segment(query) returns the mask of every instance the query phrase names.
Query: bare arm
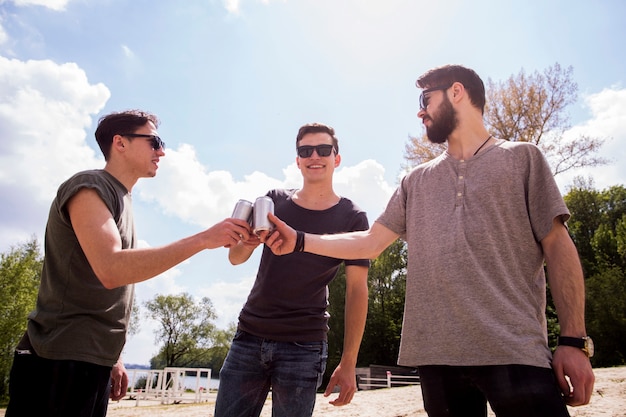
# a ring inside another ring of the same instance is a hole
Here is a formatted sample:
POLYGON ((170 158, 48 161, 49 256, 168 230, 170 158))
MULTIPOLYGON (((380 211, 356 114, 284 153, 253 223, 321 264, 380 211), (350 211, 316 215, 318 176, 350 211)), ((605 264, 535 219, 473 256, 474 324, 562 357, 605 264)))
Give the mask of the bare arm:
POLYGON ((256 235, 252 233, 248 239, 239 241, 236 245, 232 245, 229 249, 229 260, 232 265, 236 265, 241 264, 247 261, 250 257, 258 245, 261 243, 259 239, 256 235))
POLYGON ((173 267, 202 250, 234 245, 240 240, 240 236, 249 237, 249 228, 246 222, 238 219, 227 219, 204 231, 164 246, 153 248, 123 249, 120 235, 112 215, 95 190, 82 189, 67 204, 70 219, 79 242, 94 272, 106 288, 113 288, 147 280, 173 267))
MULTIPOLYGON (((559 218, 555 218, 550 233, 541 241, 547 266, 548 278, 551 292, 557 311, 562 336, 581 337, 586 336, 584 315, 585 291, 583 274, 577 251, 571 239, 565 226, 559 218)), ((582 350, 567 346, 558 346, 553 359, 553 368, 558 381, 569 405, 574 406, 588 404, 593 390, 594 377, 590 362, 582 350), (572 393, 566 379, 568 375, 573 388, 572 393)))
MULTIPOLYGON (((370 230, 327 235, 305 234, 304 251, 321 255, 344 259, 375 259, 379 254, 400 236, 376 221, 370 230)), ((291 253, 294 249, 296 240, 296 231, 278 218, 270 213, 269 218, 276 226, 276 230, 265 242, 276 255, 291 253)))
POLYGON ((346 267, 345 325, 343 351, 341 360, 330 379, 324 395, 329 396, 335 386, 340 386, 339 396, 330 403, 336 406, 346 405, 350 403, 357 389, 355 371, 358 354, 364 331, 368 307, 368 288, 367 283, 368 267, 351 265, 346 267))

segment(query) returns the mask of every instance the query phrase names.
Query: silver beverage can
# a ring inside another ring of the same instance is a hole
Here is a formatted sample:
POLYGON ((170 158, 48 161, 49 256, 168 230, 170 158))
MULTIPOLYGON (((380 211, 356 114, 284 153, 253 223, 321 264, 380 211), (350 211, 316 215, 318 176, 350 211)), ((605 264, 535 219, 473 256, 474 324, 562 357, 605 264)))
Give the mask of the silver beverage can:
POLYGON ((250 223, 252 215, 253 209, 253 203, 246 200, 240 199, 236 204, 233 211, 231 217, 247 221, 250 223))
POLYGON ((268 217, 268 213, 274 213, 274 205, 273 200, 267 196, 258 197, 255 201, 253 211, 253 222, 252 224, 253 232, 258 235, 261 231, 267 231, 271 232, 274 225, 269 221, 268 217))

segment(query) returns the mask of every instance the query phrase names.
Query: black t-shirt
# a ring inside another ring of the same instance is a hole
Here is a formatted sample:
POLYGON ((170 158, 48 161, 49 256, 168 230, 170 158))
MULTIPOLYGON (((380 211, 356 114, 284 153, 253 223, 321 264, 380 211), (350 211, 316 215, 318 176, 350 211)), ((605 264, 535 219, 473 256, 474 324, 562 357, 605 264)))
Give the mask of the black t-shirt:
MULTIPOLYGON (((369 266, 369 260, 345 260, 301 252, 276 257, 267 247, 263 245, 263 252, 257 276, 253 287, 239 317, 239 329, 263 338, 279 341, 295 341, 304 342, 325 340, 328 329, 328 285, 336 275, 340 264, 369 266)), ((325 210, 309 210, 295 204, 291 198, 296 190, 272 190, 267 194, 274 202, 274 213, 282 220, 295 229, 314 234, 332 234, 351 231, 368 230, 367 214, 348 199, 343 198, 334 206, 325 210)))

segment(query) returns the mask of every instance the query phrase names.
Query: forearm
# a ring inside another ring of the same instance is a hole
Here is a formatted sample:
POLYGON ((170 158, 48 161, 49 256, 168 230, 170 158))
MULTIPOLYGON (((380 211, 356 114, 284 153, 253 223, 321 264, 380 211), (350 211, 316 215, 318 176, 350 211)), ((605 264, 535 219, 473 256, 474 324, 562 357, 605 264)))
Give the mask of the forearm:
POLYGON ((229 260, 232 265, 237 265, 241 264, 245 262, 249 259, 255 248, 255 246, 246 245, 242 240, 239 243, 229 248, 229 252, 228 256, 229 260))
POLYGON ((585 323, 585 290, 583 273, 577 251, 564 226, 562 231, 558 231, 558 238, 548 242, 544 245, 544 254, 546 261, 548 278, 551 294, 555 304, 559 321, 561 335, 579 337, 586 336, 585 323))
POLYGON ((199 233, 164 246, 152 248, 118 249, 109 254, 106 261, 99 260, 97 264, 102 265, 101 271, 94 269, 98 277, 105 287, 109 289, 144 281, 154 277, 166 271, 205 249, 206 242, 199 233))
POLYGON ((365 327, 368 307, 367 267, 349 266, 352 270, 357 272, 360 276, 356 278, 353 276, 348 278, 348 271, 346 274, 348 281, 346 288, 345 305, 345 315, 344 338, 343 349, 341 361, 342 365, 353 367, 356 366, 359 351, 365 327))
POLYGON ((305 234, 304 251, 321 255, 326 256, 344 259, 374 259, 399 236, 378 223, 375 223, 368 231, 362 231, 338 234, 323 235, 305 234))

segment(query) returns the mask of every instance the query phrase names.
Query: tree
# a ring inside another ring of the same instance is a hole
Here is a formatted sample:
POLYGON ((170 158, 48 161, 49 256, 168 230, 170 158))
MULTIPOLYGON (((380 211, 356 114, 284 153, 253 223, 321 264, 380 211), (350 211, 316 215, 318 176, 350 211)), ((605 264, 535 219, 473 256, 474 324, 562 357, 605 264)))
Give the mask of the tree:
MULTIPOLYGON (((536 72, 528 76, 523 69, 516 75, 503 82, 495 82, 488 78, 486 86, 486 96, 487 102, 484 118, 487 129, 496 137, 512 141, 521 141, 533 143, 539 147, 547 158, 554 175, 576 168, 596 166, 606 164, 607 160, 596 155, 606 139, 582 135, 573 139, 566 139, 564 134, 570 127, 567 107, 576 102, 578 86, 572 79, 573 67, 563 68, 557 63, 542 73, 536 72)), ((410 167, 431 160, 445 149, 445 145, 430 144, 425 135, 421 138, 411 137, 405 147, 405 157, 410 167)))
POLYGON ((155 332, 156 342, 163 344, 157 356, 151 359, 152 368, 175 367, 187 367, 192 363, 200 361, 204 358, 215 337, 215 326, 213 322, 216 316, 211 301, 206 296, 197 304, 189 294, 184 293, 179 295, 158 295, 153 299, 144 303, 149 312, 151 318, 158 321, 161 325, 155 332))
POLYGON ((0 297, 3 301, 0 305, 0 402, 5 402, 8 398, 8 382, 9 374, 12 364, 15 347, 26 330, 27 318, 28 314, 34 309, 40 280, 43 261, 37 240, 33 237, 31 241, 12 248, 6 253, 0 254, 0 297))
POLYGON ((403 318, 406 284, 407 250, 406 244, 403 240, 398 239, 382 252, 380 256, 372 261, 368 277, 369 291, 369 301, 368 316, 359 361, 364 364, 393 365, 397 364, 403 318))
POLYGON ((557 63, 542 73, 536 72, 528 76, 523 69, 516 75, 503 82, 495 82, 489 79, 486 88, 487 105, 484 119, 487 127, 496 137, 512 141, 521 141, 533 143, 540 148, 548 160, 554 175, 576 168, 602 165, 608 163, 605 159, 595 156, 605 140, 582 135, 573 140, 566 140, 563 133, 570 128, 569 119, 565 109, 576 101, 578 86, 572 79, 573 67, 563 68, 557 63))
POLYGON ((614 186, 602 191, 593 190, 591 184, 577 180, 577 187, 572 187, 564 198, 571 212, 571 217, 568 222, 570 233, 579 250, 586 278, 586 322, 587 332, 593 337, 597 352, 591 362, 596 366, 609 366, 622 365, 626 363, 626 259, 626 188, 622 186, 614 186))
MULTIPOLYGON (((403 316, 404 299, 406 282, 406 245, 402 240, 398 239, 384 251, 379 257, 372 261, 368 274, 368 289, 369 293, 368 308, 368 316, 358 358, 357 366, 368 366, 372 364, 385 365, 396 365, 397 361, 403 316)), ((328 339, 328 350, 327 371, 324 376, 322 388, 326 387, 332 372, 340 362, 343 349, 343 340, 345 325, 345 269, 342 264, 336 277, 329 285, 329 305, 327 309, 330 315, 328 339)))

